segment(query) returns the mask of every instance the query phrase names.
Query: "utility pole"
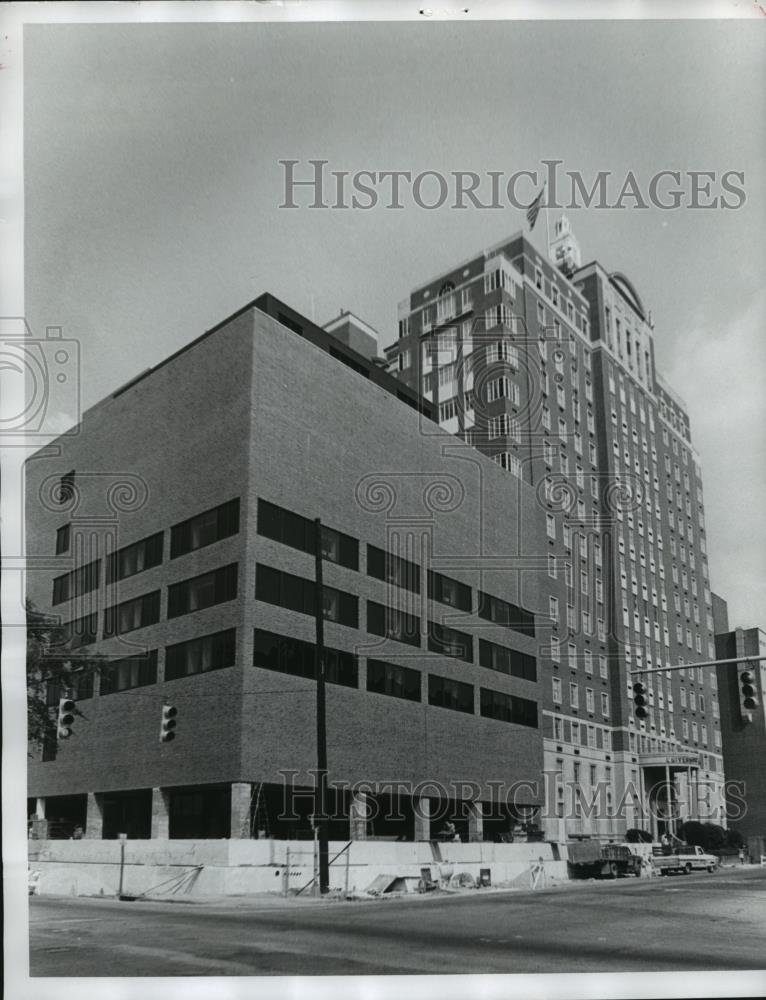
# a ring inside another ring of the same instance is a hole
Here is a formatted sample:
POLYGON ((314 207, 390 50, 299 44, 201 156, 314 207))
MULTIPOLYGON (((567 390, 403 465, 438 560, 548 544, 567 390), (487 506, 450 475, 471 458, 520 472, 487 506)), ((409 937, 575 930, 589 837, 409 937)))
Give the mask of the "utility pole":
POLYGON ((315 665, 317 693, 316 702, 317 724, 317 781, 315 791, 315 823, 317 827, 319 850, 319 882, 320 896, 329 891, 329 853, 327 819, 327 747, 325 681, 322 541, 322 528, 320 518, 315 518, 315 604, 316 652, 315 665))

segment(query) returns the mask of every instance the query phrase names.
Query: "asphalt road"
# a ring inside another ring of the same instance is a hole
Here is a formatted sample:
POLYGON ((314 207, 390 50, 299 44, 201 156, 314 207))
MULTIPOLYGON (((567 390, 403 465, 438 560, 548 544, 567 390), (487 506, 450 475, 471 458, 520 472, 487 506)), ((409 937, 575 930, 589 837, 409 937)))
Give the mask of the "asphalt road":
POLYGON ((31 976, 204 976, 513 973, 747 970, 766 968, 766 869, 753 868, 664 878, 590 882, 533 892, 500 893, 475 891, 461 895, 346 902, 249 899, 215 904, 183 904, 44 897, 30 899, 31 976))

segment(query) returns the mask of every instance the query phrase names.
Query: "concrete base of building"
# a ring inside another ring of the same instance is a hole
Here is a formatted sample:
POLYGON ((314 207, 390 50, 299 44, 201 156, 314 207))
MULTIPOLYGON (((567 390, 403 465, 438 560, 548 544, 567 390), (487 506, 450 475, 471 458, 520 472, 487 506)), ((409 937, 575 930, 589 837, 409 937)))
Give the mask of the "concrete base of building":
MULTIPOLYGON (((293 894, 310 883, 314 872, 314 844, 310 841, 263 840, 178 841, 130 840, 126 842, 122 893, 162 899, 196 898, 261 893, 293 894)), ((488 870, 492 885, 529 887, 533 870, 542 861, 547 877, 564 881, 568 878, 565 846, 546 843, 511 844, 361 841, 330 843, 330 858, 340 855, 330 868, 330 889, 353 893, 365 891, 378 876, 402 877, 413 887, 427 867, 433 880, 444 883, 464 873, 478 881, 483 870, 488 870)), ((37 895, 116 896, 120 880, 120 846, 118 841, 86 841, 43 840, 30 842, 30 870, 35 876, 37 895)))

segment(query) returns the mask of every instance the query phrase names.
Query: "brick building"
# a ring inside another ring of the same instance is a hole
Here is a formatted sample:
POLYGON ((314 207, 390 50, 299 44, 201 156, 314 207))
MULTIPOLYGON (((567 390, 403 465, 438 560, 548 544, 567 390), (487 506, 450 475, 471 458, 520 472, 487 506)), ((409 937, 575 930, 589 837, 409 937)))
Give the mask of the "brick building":
MULTIPOLYGON (((105 658, 97 674, 72 683, 79 712, 70 739, 49 742, 29 760, 29 810, 39 834, 67 835, 79 823, 88 837, 185 838, 310 835, 312 772, 316 762, 314 655, 314 518, 322 520, 329 779, 336 787, 331 836, 426 838, 450 816, 466 839, 492 838, 521 822, 538 822, 543 796, 542 700, 550 694, 539 668, 540 621, 548 606, 548 546, 543 515, 533 486, 511 475, 431 421, 431 406, 376 364, 375 332, 346 313, 325 332, 267 294, 87 411, 77 431, 40 450, 26 463, 28 594, 38 608, 59 614, 75 646, 105 658), (161 714, 166 703, 178 709, 174 741, 160 742, 161 714)), ((63 691, 50 685, 52 712, 63 691)))
MULTIPOLYGON (((727 780, 727 808, 729 825, 746 839, 751 857, 757 860, 766 850, 766 662, 750 662, 739 664, 721 664, 717 666, 724 762, 727 780), (751 676, 752 703, 746 703, 742 674, 747 671, 751 676)), ((716 658, 723 660, 751 656, 766 657, 766 632, 759 628, 729 628, 726 603, 714 595, 716 630, 716 658)))
POLYGON ((684 404, 654 369, 654 322, 629 279, 594 262, 582 266, 579 247, 565 216, 556 223, 549 261, 520 233, 475 255, 416 288, 400 306, 398 341, 385 350, 390 372, 433 404, 438 424, 490 457, 510 477, 532 487, 546 517, 548 564, 546 620, 541 623, 542 708, 546 771, 558 774, 556 811, 561 822, 549 819, 547 832, 570 835, 618 833, 633 825, 646 826, 656 835, 685 818, 719 817, 724 776, 715 669, 700 668, 642 675, 649 689, 649 716, 636 721, 632 701, 633 670, 714 658, 712 607, 706 550, 701 472, 684 404), (606 807, 624 806, 621 817, 610 818, 567 809, 565 786, 580 787, 587 799, 606 786, 606 807))

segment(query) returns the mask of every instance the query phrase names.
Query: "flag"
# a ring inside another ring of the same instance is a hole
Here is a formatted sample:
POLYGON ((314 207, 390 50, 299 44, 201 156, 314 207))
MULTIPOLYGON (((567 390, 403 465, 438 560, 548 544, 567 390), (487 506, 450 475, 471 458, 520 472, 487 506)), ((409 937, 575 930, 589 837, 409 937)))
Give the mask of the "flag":
POLYGON ((544 185, 540 192, 531 204, 527 207, 527 221, 530 226, 530 230, 533 230, 535 224, 540 210, 542 198, 545 191, 545 185, 544 185))

